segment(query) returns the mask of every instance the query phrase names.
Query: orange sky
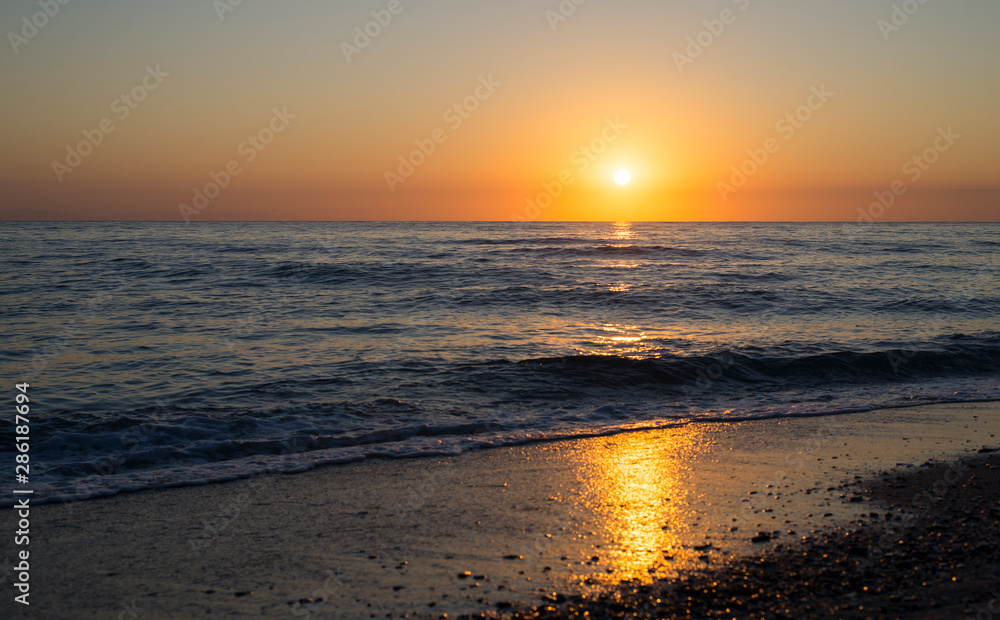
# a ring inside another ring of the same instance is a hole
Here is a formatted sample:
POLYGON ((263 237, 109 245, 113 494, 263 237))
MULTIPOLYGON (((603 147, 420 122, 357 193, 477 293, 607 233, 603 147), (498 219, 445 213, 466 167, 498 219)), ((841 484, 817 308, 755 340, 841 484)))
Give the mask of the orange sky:
POLYGON ((42 20, 35 4, 5 3, 0 10, 8 47, 0 62, 5 89, 1 219, 380 220, 857 220, 996 220, 1000 204, 1000 81, 1000 44, 993 31, 1000 18, 1000 3, 907 3, 908 14, 881 0, 858 6, 773 0, 582 2, 437 2, 385 1, 249 3, 218 13, 218 4, 96 2, 66 5, 42 20), (618 169, 631 170, 632 183, 619 187, 612 178, 618 169))

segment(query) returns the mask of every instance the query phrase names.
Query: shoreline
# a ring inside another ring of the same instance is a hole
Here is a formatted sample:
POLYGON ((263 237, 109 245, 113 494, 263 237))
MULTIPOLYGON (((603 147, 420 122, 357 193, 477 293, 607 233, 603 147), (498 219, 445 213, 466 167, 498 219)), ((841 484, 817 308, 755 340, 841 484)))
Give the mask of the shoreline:
MULTIPOLYGON (((305 459, 311 452, 291 452, 279 458, 297 460, 293 466, 268 464, 255 473, 228 474, 224 477, 199 479, 191 482, 171 482, 149 487, 135 485, 119 490, 100 490, 76 497, 66 497, 57 495, 53 498, 44 494, 51 489, 43 485, 36 487, 39 494, 35 497, 33 505, 57 505, 108 499, 131 493, 155 492, 170 489, 238 482, 263 476, 300 474, 327 467, 337 467, 368 461, 416 461, 426 459, 454 458, 477 451, 518 448, 554 443, 610 437, 621 434, 666 431, 693 424, 737 425, 743 423, 862 415, 873 412, 901 410, 953 405, 1000 405, 1000 399, 974 399, 968 400, 902 403, 889 406, 869 406, 822 413, 779 413, 736 419, 706 415, 702 417, 666 422, 639 422, 622 427, 602 428, 569 434, 537 437, 533 430, 525 436, 497 444, 465 448, 456 452, 448 449, 437 452, 399 456, 392 453, 381 453, 338 456, 331 460, 322 459, 311 466, 305 459)), ((14 500, 0 497, 0 512, 14 506, 14 500)))
POLYGON ((950 462, 927 463, 907 473, 888 473, 855 485, 889 512, 842 527, 835 528, 791 544, 780 544, 758 555, 736 558, 717 568, 639 587, 627 584, 593 597, 554 595, 550 604, 522 607, 510 614, 482 614, 468 618, 535 618, 549 620, 587 616, 596 618, 657 617, 738 618, 904 618, 908 619, 971 618, 1000 617, 1000 531, 994 526, 1000 518, 1000 449, 981 449, 980 454, 950 462))
MULTIPOLYGON (((139 492, 76 503, 43 505, 32 511, 32 611, 14 609, 10 617, 99 618, 137 608, 150 617, 183 618, 220 614, 334 618, 475 616, 543 603, 549 597, 594 596, 629 581, 649 588, 657 582, 724 566, 727 562, 853 523, 873 512, 888 513, 851 484, 876 472, 903 468, 932 459, 951 460, 1000 443, 1000 404, 937 405, 836 416, 759 420, 727 424, 708 423, 470 452, 452 458, 364 461, 292 475, 270 475, 225 483, 139 492)), ((14 511, 0 511, 6 529, 14 511)))

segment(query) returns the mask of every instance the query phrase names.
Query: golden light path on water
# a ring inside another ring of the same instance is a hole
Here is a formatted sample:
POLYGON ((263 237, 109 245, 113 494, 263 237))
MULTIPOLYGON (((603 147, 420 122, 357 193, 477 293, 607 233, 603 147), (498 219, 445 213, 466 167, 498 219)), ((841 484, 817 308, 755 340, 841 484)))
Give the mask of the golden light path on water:
POLYGON ((632 222, 615 222, 613 225, 613 232, 612 234, 614 239, 620 241, 626 241, 630 240, 634 237, 634 233, 632 229, 632 222))
POLYGON ((576 455, 578 479, 582 486, 582 501, 596 518, 591 525, 600 531, 598 537, 613 542, 592 552, 601 558, 602 572, 579 574, 580 583, 613 584, 631 580, 647 583, 656 578, 667 577, 702 563, 698 556, 704 555, 691 542, 691 525, 697 517, 699 496, 696 474, 689 466, 706 446, 705 432, 686 425, 670 431, 665 435, 658 433, 626 433, 587 443, 582 452, 576 455))
MULTIPOLYGON (((602 442, 589 444, 580 462, 579 478, 584 484, 584 501, 598 518, 596 525, 614 545, 599 554, 606 568, 603 573, 580 575, 580 580, 608 584, 631 580, 646 582, 673 574, 698 561, 699 552, 683 545, 693 513, 690 463, 693 456, 704 447, 700 431, 690 427, 681 427, 670 433, 670 441, 644 433, 627 433, 611 437, 602 442)), ((600 328, 606 333, 597 340, 616 355, 629 356, 641 355, 650 349, 645 331, 633 324, 606 323, 600 328)), ((614 222, 610 242, 613 247, 628 248, 635 235, 630 222, 614 222)), ((631 288, 627 282, 615 282, 607 288, 613 292, 626 292, 631 288)), ((616 268, 634 268, 638 266, 615 259, 608 266, 616 268)))
MULTIPOLYGON (((642 344, 647 340, 646 331, 635 325, 609 322, 604 324, 599 328, 605 333, 597 336, 596 340, 600 347, 591 354, 607 354, 610 349, 614 355, 627 356, 634 356, 641 355, 650 351, 650 346, 642 344)), ((629 248, 635 235, 631 222, 615 222, 612 226, 611 238, 609 245, 616 248, 629 248)), ((607 284, 607 290, 614 293, 626 293, 634 287, 627 281, 617 281, 607 284)), ((635 269, 639 267, 638 263, 621 261, 619 258, 608 262, 606 266, 615 269, 635 269)))
MULTIPOLYGON (((682 427, 671 432, 669 441, 644 433, 627 433, 609 437, 598 443, 587 443, 582 453, 577 453, 578 477, 583 486, 583 502, 598 520, 591 525, 602 531, 599 537, 614 542, 613 546, 591 550, 605 568, 602 572, 580 574, 575 577, 581 583, 608 585, 630 580, 649 582, 655 578, 669 576, 697 563, 700 552, 684 545, 692 516, 691 500, 696 494, 690 489, 691 475, 688 464, 693 456, 704 447, 702 433, 690 427, 682 427)), ((651 350, 646 331, 634 324, 608 321, 599 328, 603 333, 596 338, 600 346, 589 353, 640 357, 651 350)), ((612 247, 629 248, 635 236, 631 222, 615 222, 608 243, 612 247)), ((609 268, 634 269, 639 265, 616 258, 606 263, 609 268)), ((617 293, 630 291, 629 282, 617 281, 607 284, 607 290, 617 293)))

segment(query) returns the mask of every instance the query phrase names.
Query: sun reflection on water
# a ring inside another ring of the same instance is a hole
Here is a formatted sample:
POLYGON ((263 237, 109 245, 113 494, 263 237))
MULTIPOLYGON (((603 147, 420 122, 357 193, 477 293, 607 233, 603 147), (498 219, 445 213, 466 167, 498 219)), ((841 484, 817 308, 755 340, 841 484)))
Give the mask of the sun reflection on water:
POLYGON ((579 577, 608 585, 631 579, 646 583, 698 564, 701 552, 691 546, 689 532, 698 493, 692 487, 695 478, 688 465, 695 454, 704 448, 704 433, 692 427, 683 427, 669 431, 669 437, 656 433, 626 433, 589 444, 580 462, 579 478, 585 483, 584 501, 597 517, 596 525, 612 545, 593 552, 600 557, 604 572, 579 577))
POLYGON ((617 241, 628 241, 634 239, 634 233, 631 222, 614 222, 612 225, 612 236, 617 241))
POLYGON ((598 347, 593 353, 603 355, 616 355, 626 357, 642 357, 656 349, 649 340, 645 330, 636 325, 616 324, 603 324, 599 329, 604 333, 597 335, 596 340, 598 347))

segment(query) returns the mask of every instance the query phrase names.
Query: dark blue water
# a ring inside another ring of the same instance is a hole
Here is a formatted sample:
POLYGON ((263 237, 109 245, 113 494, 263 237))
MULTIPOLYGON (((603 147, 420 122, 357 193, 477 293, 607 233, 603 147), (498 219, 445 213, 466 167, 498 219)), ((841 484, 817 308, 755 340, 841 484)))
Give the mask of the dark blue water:
MULTIPOLYGON (((12 403, 14 381, 28 381, 32 399, 31 482, 41 499, 85 498, 140 488, 230 479, 264 471, 299 471, 321 464, 381 456, 402 458, 694 420, 816 415, 931 402, 1000 399, 1000 224, 794 224, 230 223, 208 224, 5 224, 2 231, 2 374, 12 403)), ((13 461, 11 441, 0 441, 0 462, 13 461)))

